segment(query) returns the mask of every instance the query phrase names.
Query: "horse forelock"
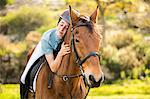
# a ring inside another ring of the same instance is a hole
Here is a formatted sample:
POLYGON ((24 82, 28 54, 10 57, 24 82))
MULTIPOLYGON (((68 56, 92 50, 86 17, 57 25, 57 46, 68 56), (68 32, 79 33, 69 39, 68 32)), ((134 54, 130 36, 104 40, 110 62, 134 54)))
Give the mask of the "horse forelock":
POLYGON ((94 24, 93 23, 88 16, 81 15, 79 19, 79 20, 76 25, 77 27, 82 26, 86 26, 91 34, 92 32, 93 34, 94 24))
MULTIPOLYGON (((100 32, 96 24, 91 21, 89 17, 89 16, 84 15, 80 15, 79 21, 78 21, 76 25, 77 27, 86 26, 89 31, 89 33, 91 33, 95 35, 98 39, 102 39, 101 30, 100 32)), ((101 27, 100 26, 100 28, 101 28, 101 27)))

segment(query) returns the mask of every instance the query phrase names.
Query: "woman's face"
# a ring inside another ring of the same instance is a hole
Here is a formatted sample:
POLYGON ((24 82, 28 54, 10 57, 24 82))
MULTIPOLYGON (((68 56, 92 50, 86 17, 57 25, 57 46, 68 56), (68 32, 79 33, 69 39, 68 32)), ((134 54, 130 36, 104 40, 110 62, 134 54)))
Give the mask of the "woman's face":
POLYGON ((61 20, 58 24, 57 29, 57 35, 60 39, 61 38, 64 36, 68 29, 69 25, 67 22, 62 19, 61 20))

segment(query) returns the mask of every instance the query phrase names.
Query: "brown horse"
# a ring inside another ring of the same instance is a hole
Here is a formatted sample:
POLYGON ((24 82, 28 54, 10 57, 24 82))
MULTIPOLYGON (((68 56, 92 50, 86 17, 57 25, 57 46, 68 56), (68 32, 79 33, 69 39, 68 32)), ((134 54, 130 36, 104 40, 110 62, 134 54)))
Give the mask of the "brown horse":
MULTIPOLYGON (((97 30, 96 23, 97 12, 98 6, 97 8, 90 17, 89 17, 82 15, 78 16, 69 6, 71 20, 71 24, 65 38, 64 42, 69 44, 71 48, 71 52, 69 55, 65 55, 57 72, 53 73, 50 69, 46 61, 42 64, 42 67, 38 75, 36 85, 36 90, 35 95, 36 99, 85 99, 88 93, 88 88, 99 87, 101 83, 104 79, 104 76, 100 66, 100 57, 98 53, 100 48, 101 35, 99 34, 97 30), (48 82, 50 77, 51 78, 53 79, 50 79, 50 85, 48 82)), ((28 93, 28 97, 31 98, 31 93, 28 93)))

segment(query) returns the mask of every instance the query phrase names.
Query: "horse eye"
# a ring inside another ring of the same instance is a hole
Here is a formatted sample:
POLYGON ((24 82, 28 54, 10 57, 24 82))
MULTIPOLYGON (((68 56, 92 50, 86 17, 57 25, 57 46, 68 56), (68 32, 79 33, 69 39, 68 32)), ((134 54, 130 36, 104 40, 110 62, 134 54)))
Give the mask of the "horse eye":
POLYGON ((79 34, 78 30, 77 32, 76 30, 76 34, 79 34))
POLYGON ((74 40, 78 43, 79 43, 79 40, 77 39, 74 40))

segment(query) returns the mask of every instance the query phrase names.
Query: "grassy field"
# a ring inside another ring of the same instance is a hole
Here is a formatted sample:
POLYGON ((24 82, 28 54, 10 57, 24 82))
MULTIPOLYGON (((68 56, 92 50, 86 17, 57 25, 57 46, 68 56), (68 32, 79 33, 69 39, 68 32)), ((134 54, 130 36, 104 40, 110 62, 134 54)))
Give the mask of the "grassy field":
MULTIPOLYGON (((98 88, 92 89, 91 89, 87 99, 150 99, 150 78, 148 78, 142 81, 140 80, 132 80, 118 81, 114 83, 116 84, 110 84, 112 85, 105 84, 98 88)), ((19 85, 17 84, 8 84, 2 85, 1 83, 0 88, 0 99, 20 99, 19 96, 19 85)))
POLYGON ((20 99, 19 94, 19 90, 20 92, 19 88, 19 84, 6 84, 4 85, 0 85, 0 99, 20 99))

